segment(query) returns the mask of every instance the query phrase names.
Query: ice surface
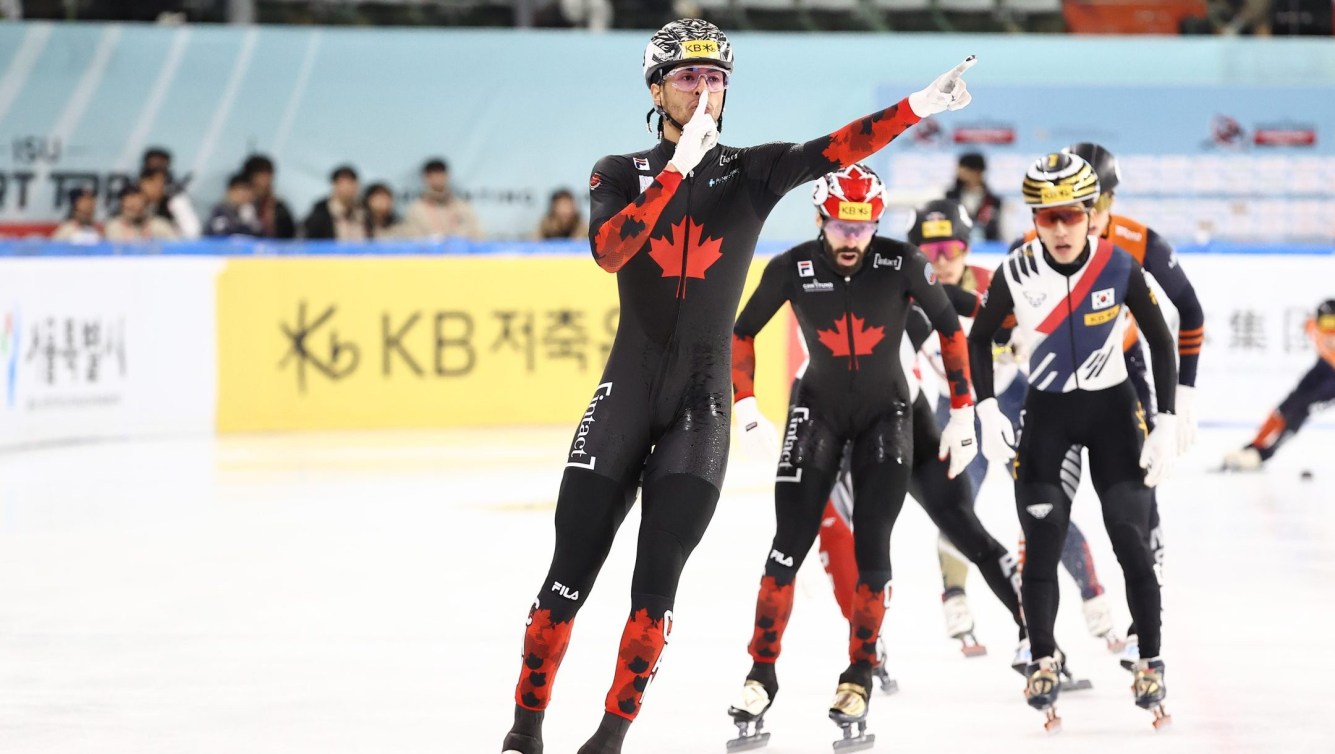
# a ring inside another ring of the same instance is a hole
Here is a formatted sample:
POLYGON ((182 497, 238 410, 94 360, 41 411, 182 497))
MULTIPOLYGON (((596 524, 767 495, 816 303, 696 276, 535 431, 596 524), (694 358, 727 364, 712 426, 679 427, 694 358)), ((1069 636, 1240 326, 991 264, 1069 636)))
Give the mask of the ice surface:
MULTIPOLYGON (((282 435, 58 447, 0 455, 0 751, 22 753, 495 753, 509 724, 524 620, 550 559, 554 501, 570 427, 499 430, 282 435)), ((989 656, 966 661, 943 632, 934 531, 919 507, 909 502, 894 534, 895 591, 885 628, 898 696, 874 698, 870 720, 879 752, 1178 752, 1330 752, 1334 745, 1335 512, 1328 429, 1299 436, 1262 475, 1206 473, 1246 431, 1208 430, 1160 496, 1168 547, 1164 653, 1174 728, 1158 735, 1131 701, 1129 674, 1085 631, 1074 586, 1066 579, 1058 632, 1078 674, 1092 679, 1096 689, 1061 698, 1064 732, 1050 739, 1021 696, 1022 680, 1007 667, 1016 640, 1009 620, 975 572, 968 592, 989 656)), ((630 753, 720 752, 734 731, 725 711, 744 678, 756 585, 773 529, 771 466, 736 455, 714 523, 683 575, 670 647, 625 749, 630 753)), ((772 753, 825 752, 838 731, 824 713, 846 659, 846 631, 814 553, 799 576, 799 598, 778 669, 782 690, 768 720, 772 753)), ((547 716, 547 753, 572 754, 598 724, 625 615, 638 514, 632 511, 578 625, 547 716)), ((1120 576, 1086 481, 1075 507, 1123 629, 1128 619, 1120 576)), ((1019 530, 1005 477, 992 475, 977 506, 997 538, 1012 545, 1019 530)))

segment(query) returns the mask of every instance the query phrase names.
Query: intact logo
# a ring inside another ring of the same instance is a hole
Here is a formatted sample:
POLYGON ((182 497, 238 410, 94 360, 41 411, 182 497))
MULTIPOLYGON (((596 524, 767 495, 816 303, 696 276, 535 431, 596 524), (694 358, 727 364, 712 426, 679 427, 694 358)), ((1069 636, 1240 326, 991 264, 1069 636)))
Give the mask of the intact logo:
POLYGON ((1115 304, 1115 288, 1108 288, 1093 292, 1091 296, 1091 304, 1093 309, 1097 311, 1109 308, 1115 304))
POLYGON ((1054 506, 1051 504, 1034 504, 1026 507, 1027 512, 1036 519, 1044 519, 1052 511, 1054 506))
POLYGON ((1024 295, 1029 304, 1033 307, 1038 308, 1046 299, 1046 294, 1041 292, 1024 291, 1024 295))
POLYGON ((800 277, 814 277, 814 266, 812 260, 799 260, 797 263, 797 269, 800 277))
POLYGON ((901 269, 902 262, 902 258, 897 256, 892 258, 883 257, 878 253, 874 255, 873 264, 874 268, 886 267, 898 270, 901 269))
POLYGON ((777 469, 776 482, 783 482, 800 483, 802 476, 802 470, 795 465, 795 449, 799 428, 809 419, 809 409, 801 406, 796 406, 791 409, 787 428, 777 469))
POLYGON ((649 172, 650 168, 649 161, 645 158, 637 157, 632 158, 634 166, 637 170, 649 172))
POLYGON ((611 394, 613 383, 609 382, 598 386, 579 424, 568 458, 567 467, 583 468, 593 471, 596 465, 596 457, 588 454, 586 450, 588 439, 599 403, 611 394))

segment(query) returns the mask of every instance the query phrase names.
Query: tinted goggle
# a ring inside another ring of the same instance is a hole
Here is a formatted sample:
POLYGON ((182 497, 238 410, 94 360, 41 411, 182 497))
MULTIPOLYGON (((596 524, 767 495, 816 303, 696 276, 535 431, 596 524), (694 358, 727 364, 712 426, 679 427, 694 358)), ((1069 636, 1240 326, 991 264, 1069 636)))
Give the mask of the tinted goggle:
POLYGON ((1059 223, 1068 226, 1076 225, 1084 221, 1087 216, 1087 212, 1084 208, 1076 207, 1055 207, 1036 210, 1033 215, 1035 223, 1039 226, 1047 228, 1053 227, 1059 223))
POLYGON ((929 242, 920 244, 919 248, 930 262, 935 262, 941 259, 952 261, 962 257, 967 251, 967 246, 964 242, 957 240, 947 240, 945 241, 929 242))
POLYGON ((863 222, 827 220, 824 225, 825 235, 839 237, 856 241, 861 241, 871 238, 877 230, 877 224, 873 222, 863 222))
POLYGON ((730 73, 722 69, 711 66, 682 66, 674 69, 664 75, 664 82, 683 92, 696 92, 703 79, 709 92, 722 92, 728 87, 730 80, 730 73))

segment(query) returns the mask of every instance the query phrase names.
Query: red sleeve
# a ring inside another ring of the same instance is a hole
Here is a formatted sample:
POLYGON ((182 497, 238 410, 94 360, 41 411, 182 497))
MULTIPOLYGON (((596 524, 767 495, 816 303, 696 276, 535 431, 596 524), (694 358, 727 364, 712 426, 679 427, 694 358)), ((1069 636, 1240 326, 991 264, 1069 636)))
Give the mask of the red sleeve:
POLYGON ((732 353, 732 373, 734 393, 734 402, 754 395, 755 355, 754 338, 734 335, 732 353))
POLYGON ((646 245, 650 234, 667 204, 681 184, 683 177, 679 172, 664 170, 655 178, 654 182, 630 203, 591 232, 593 253, 599 266, 608 272, 615 273, 646 245))
POLYGON ((954 332, 947 334, 938 330, 945 373, 950 385, 951 408, 960 408, 973 404, 970 385, 970 369, 968 355, 968 342, 962 329, 956 329, 954 332))
POLYGON ((851 165, 869 156, 887 145, 899 135, 920 120, 913 112, 906 97, 896 104, 886 109, 851 122, 828 136, 828 143, 821 153, 827 160, 839 166, 851 165))

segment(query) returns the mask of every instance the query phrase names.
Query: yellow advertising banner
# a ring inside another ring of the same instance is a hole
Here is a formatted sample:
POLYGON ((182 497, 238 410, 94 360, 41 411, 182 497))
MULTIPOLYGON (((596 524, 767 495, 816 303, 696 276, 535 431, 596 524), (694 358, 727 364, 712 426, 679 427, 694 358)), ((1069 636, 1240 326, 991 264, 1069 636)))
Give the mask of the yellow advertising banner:
MULTIPOLYGON (((574 422, 583 413, 601 374, 618 323, 617 281, 585 257, 487 257, 322 257, 230 259, 219 278, 218 303, 219 351, 218 430, 251 431, 503 425, 574 422)), ((756 344, 762 357, 756 391, 770 417, 783 417, 788 393, 788 316, 778 315, 756 344)), ((765 260, 756 261, 749 276, 746 296, 758 282, 765 260)))

